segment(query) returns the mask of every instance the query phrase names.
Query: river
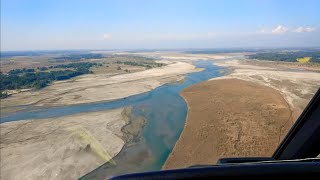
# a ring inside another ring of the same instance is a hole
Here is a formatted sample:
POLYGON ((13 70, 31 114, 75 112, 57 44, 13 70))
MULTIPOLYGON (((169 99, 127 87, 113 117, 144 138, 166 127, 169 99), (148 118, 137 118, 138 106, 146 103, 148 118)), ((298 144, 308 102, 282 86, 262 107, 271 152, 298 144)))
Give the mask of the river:
POLYGON ((183 82, 163 85, 149 92, 110 102, 103 102, 77 105, 58 107, 48 107, 35 110, 31 107, 23 111, 17 112, 1 118, 1 123, 6 122, 27 119, 34 119, 56 117, 74 114, 76 113, 98 111, 131 106, 134 117, 143 117, 146 121, 145 125, 141 132, 141 138, 129 145, 125 145, 121 151, 114 159, 116 165, 112 165, 107 163, 101 166, 82 178, 84 179, 99 178, 106 176, 133 172, 142 171, 160 170, 166 159, 173 148, 183 129, 187 114, 187 107, 186 103, 179 93, 183 89, 193 84, 223 75, 224 73, 220 71, 224 67, 214 66, 211 61, 198 60, 193 63, 198 68, 204 68, 204 71, 187 74, 183 82))

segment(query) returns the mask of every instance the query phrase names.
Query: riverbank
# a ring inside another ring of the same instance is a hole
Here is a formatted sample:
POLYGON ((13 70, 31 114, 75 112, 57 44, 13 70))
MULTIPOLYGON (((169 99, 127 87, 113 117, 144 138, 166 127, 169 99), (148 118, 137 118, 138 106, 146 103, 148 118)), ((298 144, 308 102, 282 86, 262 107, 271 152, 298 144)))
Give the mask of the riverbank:
POLYGON ((134 95, 143 93, 149 91, 166 83, 175 82, 181 80, 184 74, 199 71, 199 69, 195 69, 195 66, 189 63, 179 62, 174 62, 165 62, 169 65, 161 67, 133 73, 117 75, 111 77, 104 74, 96 74, 84 75, 70 80, 57 82, 54 83, 48 87, 38 91, 21 92, 21 93, 12 95, 11 97, 1 100, 1 109, 2 113, 10 112, 14 112, 14 109, 18 106, 28 105, 39 106, 59 106, 106 101, 110 101, 123 98, 134 95))
POLYGON ((186 167, 199 164, 214 164, 218 159, 223 157, 256 156, 271 156, 275 149, 319 87, 320 83, 320 73, 304 71, 283 67, 279 68, 271 67, 257 66, 253 64, 242 64, 240 60, 222 60, 214 61, 216 65, 227 67, 233 70, 231 74, 194 85, 183 90, 181 94, 188 104, 188 114, 184 129, 178 141, 163 167, 163 169, 168 169, 186 167))
POLYGON ((141 131, 144 122, 139 121, 133 126, 129 117, 131 113, 131 108, 119 108, 121 109, 82 113, 56 118, 17 121, 4 123, 0 124, 1 132, 1 179, 76 179, 91 171, 97 167, 107 162, 115 163, 112 159, 120 152, 127 141, 130 141, 131 135, 141 131))

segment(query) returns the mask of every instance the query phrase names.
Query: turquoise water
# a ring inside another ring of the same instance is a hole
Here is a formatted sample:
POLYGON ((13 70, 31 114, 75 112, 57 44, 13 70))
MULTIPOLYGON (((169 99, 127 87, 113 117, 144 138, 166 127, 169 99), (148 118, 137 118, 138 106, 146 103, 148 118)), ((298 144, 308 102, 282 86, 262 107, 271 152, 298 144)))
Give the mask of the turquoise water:
POLYGON ((205 70, 197 73, 192 73, 187 76, 182 84, 170 84, 162 86, 155 90, 149 93, 151 99, 137 104, 137 106, 134 106, 135 110, 139 112, 139 114, 145 117, 148 121, 144 129, 144 136, 146 143, 152 152, 152 156, 156 162, 149 166, 152 170, 157 170, 161 168, 182 132, 185 122, 187 114, 187 105, 183 98, 179 95, 180 91, 193 84, 223 75, 219 71, 222 67, 214 66, 210 61, 198 61, 194 64, 199 68, 205 68, 205 70), (145 110, 142 113, 141 110, 145 110))
POLYGON ((55 117, 68 115, 76 113, 98 111, 102 110, 119 108, 121 107, 132 106, 134 115, 143 117, 147 120, 143 132, 143 142, 139 142, 135 145, 131 147, 125 147, 114 159, 117 165, 111 168, 103 165, 100 169, 95 172, 102 171, 109 171, 108 175, 113 174, 119 174, 138 171, 151 170, 159 170, 165 161, 179 137, 183 129, 187 113, 187 106, 184 100, 179 94, 181 90, 193 84, 223 75, 218 71, 224 68, 213 65, 210 61, 199 60, 194 63, 195 67, 206 69, 202 71, 188 74, 183 82, 163 85, 149 92, 110 102, 104 102, 49 108, 44 108, 36 110, 22 111, 1 118, 1 123, 11 121, 26 119, 31 119, 55 117))

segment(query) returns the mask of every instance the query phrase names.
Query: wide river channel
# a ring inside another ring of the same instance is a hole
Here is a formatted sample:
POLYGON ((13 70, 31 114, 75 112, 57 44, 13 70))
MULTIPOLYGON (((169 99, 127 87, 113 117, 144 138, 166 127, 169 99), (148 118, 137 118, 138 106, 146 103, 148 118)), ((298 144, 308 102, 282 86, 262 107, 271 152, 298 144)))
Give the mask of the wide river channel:
POLYGON ((204 68, 203 71, 187 74, 184 81, 178 83, 166 84, 148 92, 109 102, 104 102, 76 105, 57 107, 46 107, 34 110, 32 107, 26 110, 10 114, 5 117, 1 117, 1 123, 10 121, 14 121, 26 119, 33 119, 57 117, 79 113, 105 110, 131 106, 133 115, 137 117, 142 117, 147 120, 141 132, 141 138, 135 142, 125 146, 121 151, 114 159, 115 164, 106 163, 87 175, 83 179, 99 178, 105 176, 141 171, 160 170, 179 137, 183 129, 187 114, 187 104, 180 95, 180 91, 191 85, 216 77, 224 75, 222 71, 223 67, 213 65, 211 61, 200 60, 193 63, 198 68, 204 68))

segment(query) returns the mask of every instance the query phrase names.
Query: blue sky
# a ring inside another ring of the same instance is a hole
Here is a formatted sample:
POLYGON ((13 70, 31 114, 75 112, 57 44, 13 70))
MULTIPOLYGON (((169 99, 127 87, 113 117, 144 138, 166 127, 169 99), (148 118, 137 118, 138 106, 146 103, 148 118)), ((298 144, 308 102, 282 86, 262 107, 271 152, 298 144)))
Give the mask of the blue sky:
POLYGON ((1 50, 33 50, 78 49, 125 49, 148 48, 217 48, 240 47, 297 47, 320 46, 320 1, 314 0, 219 0, 103 0, 1 0, 1 50))

